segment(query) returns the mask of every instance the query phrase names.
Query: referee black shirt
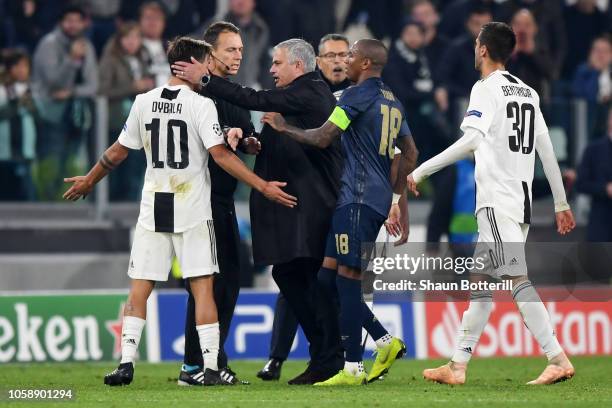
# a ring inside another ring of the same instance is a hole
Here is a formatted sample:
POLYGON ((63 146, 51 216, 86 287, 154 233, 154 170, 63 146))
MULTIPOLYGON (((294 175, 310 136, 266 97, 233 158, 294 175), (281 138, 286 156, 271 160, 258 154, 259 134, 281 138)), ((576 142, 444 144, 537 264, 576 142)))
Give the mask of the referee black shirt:
MULTIPOLYGON (((211 94, 205 88, 200 91, 201 96, 207 97, 213 100, 217 108, 219 124, 225 126, 236 128, 237 127, 241 128, 243 132, 243 138, 254 133, 254 128, 251 122, 250 112, 225 100, 217 98, 211 94)), ((223 169, 210 157, 208 164, 211 180, 211 200, 220 201, 225 204, 233 202, 233 196, 237 186, 237 180, 223 169)))

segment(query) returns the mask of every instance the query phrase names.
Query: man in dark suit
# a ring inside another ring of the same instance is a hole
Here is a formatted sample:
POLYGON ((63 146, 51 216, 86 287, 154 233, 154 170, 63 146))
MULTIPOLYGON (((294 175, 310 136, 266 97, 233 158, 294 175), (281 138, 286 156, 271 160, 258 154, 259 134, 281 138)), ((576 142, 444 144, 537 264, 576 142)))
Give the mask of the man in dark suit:
MULTIPOLYGON (((262 195, 253 190, 250 201, 254 263, 261 265, 273 265, 273 278, 295 314, 310 344, 311 361, 306 371, 288 383, 293 384, 311 384, 322 381, 336 374, 343 365, 337 314, 329 313, 333 303, 331 299, 322 295, 317 286, 317 275, 322 262, 327 233, 339 190, 342 161, 339 143, 335 143, 324 149, 317 149, 281 136, 269 126, 264 126, 260 138, 262 149, 256 160, 254 173, 270 178, 274 175, 287 183, 286 192, 299 198, 297 207, 287 211, 268 205, 262 195)), ((290 124, 303 128, 317 127, 325 122, 333 110, 335 99, 329 88, 315 69, 315 54, 311 45, 300 39, 292 39, 279 43, 274 49, 271 71, 277 89, 258 91, 232 83, 214 75, 208 75, 206 66, 196 63, 190 64, 180 63, 172 67, 175 74, 194 83, 198 81, 209 94, 250 110, 282 113, 290 124)))
POLYGON ((579 192, 592 196, 587 233, 587 240, 591 242, 612 242, 612 107, 608 112, 608 136, 598 139, 590 143, 584 151, 583 157, 577 172, 576 188, 579 192))

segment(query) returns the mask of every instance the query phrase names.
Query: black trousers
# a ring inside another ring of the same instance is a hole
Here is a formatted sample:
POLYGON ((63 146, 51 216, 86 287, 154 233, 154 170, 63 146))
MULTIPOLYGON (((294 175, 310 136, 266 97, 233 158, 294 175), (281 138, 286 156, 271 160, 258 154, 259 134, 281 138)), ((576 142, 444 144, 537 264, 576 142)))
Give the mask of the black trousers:
POLYGON ((283 294, 279 292, 276 302, 269 357, 283 361, 287 359, 298 328, 298 322, 296 317, 283 294))
MULTIPOLYGON (((220 272, 214 278, 214 296, 218 313, 220 333, 218 364, 219 368, 223 368, 228 365, 227 356, 224 349, 224 344, 227 338, 240 288, 239 241, 239 235, 233 201, 222 201, 213 199, 211 203, 213 220, 216 238, 217 254, 220 272)), ((199 337, 195 325, 195 302, 191 292, 188 280, 186 280, 186 287, 189 294, 185 327, 185 349, 184 364, 203 366, 203 358, 199 342, 199 337)))
POLYGON ((344 360, 340 337, 338 311, 333 299, 318 286, 317 275, 321 265, 321 260, 310 258, 298 258, 289 262, 273 266, 272 274, 275 281, 302 328, 309 342, 310 368, 322 372, 335 373, 343 367, 344 360))

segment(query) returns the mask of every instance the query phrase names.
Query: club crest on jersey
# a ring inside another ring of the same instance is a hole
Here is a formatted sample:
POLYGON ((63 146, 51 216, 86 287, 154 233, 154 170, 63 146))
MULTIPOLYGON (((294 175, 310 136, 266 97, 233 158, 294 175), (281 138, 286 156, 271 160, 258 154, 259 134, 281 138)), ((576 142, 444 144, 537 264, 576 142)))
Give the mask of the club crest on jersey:
POLYGON ((465 116, 465 117, 474 116, 479 117, 479 119, 482 115, 483 114, 479 111, 475 110, 470 110, 469 112, 468 110, 465 116))

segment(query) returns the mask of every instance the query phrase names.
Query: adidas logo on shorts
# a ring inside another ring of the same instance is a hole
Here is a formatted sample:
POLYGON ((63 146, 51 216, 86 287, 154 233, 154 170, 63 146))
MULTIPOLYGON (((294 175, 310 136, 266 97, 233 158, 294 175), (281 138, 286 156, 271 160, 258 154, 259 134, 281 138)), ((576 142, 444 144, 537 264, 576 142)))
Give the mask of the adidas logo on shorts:
POLYGON ((518 261, 516 257, 513 257, 509 264, 509 266, 518 265, 518 261))

